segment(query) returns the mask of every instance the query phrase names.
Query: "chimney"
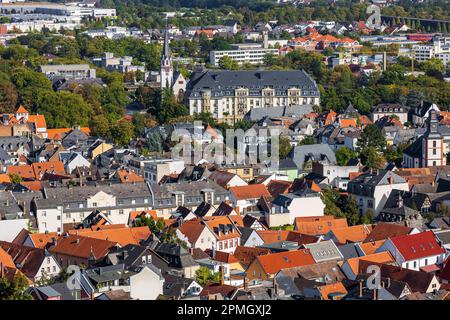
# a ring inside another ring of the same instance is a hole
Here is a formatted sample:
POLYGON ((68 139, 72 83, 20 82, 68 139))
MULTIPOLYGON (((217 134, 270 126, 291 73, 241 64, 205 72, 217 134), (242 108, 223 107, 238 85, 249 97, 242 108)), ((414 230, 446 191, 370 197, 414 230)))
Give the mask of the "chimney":
POLYGON ((363 296, 363 280, 360 280, 359 283, 359 297, 362 298, 363 296))
POLYGON ((3 278, 4 277, 4 273, 3 262, 0 262, 0 278, 3 278))
POLYGON ((221 266, 219 268, 221 275, 221 283, 219 284, 224 285, 224 268, 225 267, 221 266))
POLYGON ((90 295, 90 300, 94 300, 94 291, 92 291, 90 295))
POLYGON ((377 291, 375 290, 378 290, 374 288, 373 291, 373 300, 377 300, 377 291))

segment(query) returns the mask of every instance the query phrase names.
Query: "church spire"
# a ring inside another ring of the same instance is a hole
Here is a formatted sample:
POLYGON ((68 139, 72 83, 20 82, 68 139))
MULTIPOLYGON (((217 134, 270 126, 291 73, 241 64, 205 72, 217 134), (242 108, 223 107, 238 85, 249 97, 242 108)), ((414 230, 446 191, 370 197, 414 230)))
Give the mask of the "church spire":
POLYGON ((168 23, 166 19, 166 24, 164 32, 164 39, 163 50, 161 59, 160 80, 160 85, 161 89, 171 89, 173 82, 173 65, 172 60, 169 43, 168 23))
POLYGON ((168 19, 166 19, 166 24, 164 32, 164 40, 163 49, 163 53, 162 60, 170 58, 171 55, 169 43, 168 23, 168 19))

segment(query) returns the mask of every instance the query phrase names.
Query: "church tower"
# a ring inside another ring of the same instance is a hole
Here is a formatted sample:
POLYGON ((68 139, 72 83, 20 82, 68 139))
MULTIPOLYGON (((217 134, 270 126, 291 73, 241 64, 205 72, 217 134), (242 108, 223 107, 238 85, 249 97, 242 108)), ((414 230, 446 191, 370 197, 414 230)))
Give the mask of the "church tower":
POLYGON ((422 161, 423 159, 422 167, 428 167, 446 165, 446 159, 444 153, 444 148, 442 135, 438 132, 438 114, 435 110, 431 110, 430 113, 427 125, 427 130, 423 137, 422 150, 422 161))
POLYGON ((173 69, 172 58, 169 45, 169 37, 167 23, 164 36, 164 42, 162 56, 161 60, 160 79, 160 85, 161 89, 169 88, 170 89, 172 88, 173 80, 173 69))

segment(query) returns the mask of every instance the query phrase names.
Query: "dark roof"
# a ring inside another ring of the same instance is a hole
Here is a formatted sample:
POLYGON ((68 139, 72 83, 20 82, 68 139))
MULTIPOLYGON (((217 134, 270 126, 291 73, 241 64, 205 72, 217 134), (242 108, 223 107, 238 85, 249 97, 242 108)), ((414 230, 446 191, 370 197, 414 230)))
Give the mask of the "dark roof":
POLYGON ((0 247, 7 253, 11 256, 17 268, 18 269, 29 278, 32 279, 36 276, 46 256, 49 255, 45 250, 22 245, 15 244, 3 241, 0 241, 0 247))
POLYGON ((360 260, 359 263, 359 270, 366 270, 370 265, 377 264, 380 268, 382 278, 390 278, 394 280, 399 281, 405 282, 409 285, 413 292, 425 292, 427 291, 431 281, 433 280, 434 276, 433 274, 420 271, 416 271, 396 266, 385 264, 380 264, 375 262, 360 260))
POLYGON ((347 244, 338 246, 337 248, 341 253, 344 258, 344 260, 346 260, 360 256, 356 248, 355 243, 349 243, 347 244))
POLYGON ((233 211, 234 210, 231 206, 224 202, 223 201, 212 215, 215 216, 226 216, 230 215, 233 211))
POLYGON ((208 213, 212 206, 211 204, 204 201, 196 208, 196 209, 194 212, 195 215, 199 217, 203 217, 208 213))
POLYGON ((192 77, 188 85, 189 97, 201 97, 201 91, 207 89, 212 91, 212 95, 216 97, 221 96, 234 95, 234 89, 242 87, 246 87, 250 89, 250 94, 255 91, 259 95, 262 89, 268 86, 280 91, 284 91, 287 96, 287 89, 293 86, 300 87, 302 96, 319 96, 319 91, 315 82, 306 72, 298 70, 292 71, 205 71, 200 73, 196 72, 192 77))
POLYGON ((422 158, 422 145, 423 137, 421 137, 417 139, 403 151, 403 153, 411 157, 416 158, 422 158))
POLYGON ((176 275, 165 274, 164 277, 163 294, 168 297, 179 298, 183 296, 187 288, 191 285, 194 280, 189 278, 174 276, 176 275))
POLYGON ((412 230, 412 228, 395 224, 387 223, 379 223, 374 226, 372 230, 364 241, 364 243, 388 239, 389 238, 396 237, 402 235, 408 235, 412 230))

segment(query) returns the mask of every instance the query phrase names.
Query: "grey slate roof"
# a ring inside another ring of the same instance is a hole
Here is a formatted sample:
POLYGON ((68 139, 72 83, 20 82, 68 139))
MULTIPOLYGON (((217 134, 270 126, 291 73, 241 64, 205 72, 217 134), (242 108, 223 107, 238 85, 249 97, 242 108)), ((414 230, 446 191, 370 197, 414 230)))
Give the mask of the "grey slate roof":
POLYGON ((295 106, 289 107, 285 106, 265 108, 254 108, 249 111, 243 118, 249 121, 254 122, 261 120, 266 117, 272 118, 279 117, 302 117, 307 114, 313 111, 313 106, 309 104, 295 106))
POLYGON ((245 87, 249 88, 249 95, 260 96, 262 88, 271 87, 279 92, 279 95, 287 95, 287 89, 291 87, 300 87, 302 96, 312 96, 319 97, 319 91, 315 82, 306 72, 297 70, 295 71, 211 71, 197 72, 191 77, 191 81, 188 84, 188 98, 201 97, 201 91, 205 89, 211 90, 212 97, 230 96, 234 95, 234 90, 241 87, 245 87))
POLYGON ((324 160, 328 160, 330 163, 335 164, 336 160, 335 154, 328 144, 314 144, 312 145, 306 145, 296 146, 293 150, 289 156, 296 164, 298 169, 302 170, 304 165, 305 161, 312 160, 317 160, 319 161, 324 160))
POLYGON ((364 196, 372 197, 374 193, 376 187, 382 185, 389 185, 390 183, 389 179, 392 178, 392 183, 395 184, 406 183, 406 180, 398 175, 391 171, 379 170, 377 175, 377 172, 371 173, 366 173, 359 176, 353 180, 348 183, 347 189, 349 193, 364 196))

